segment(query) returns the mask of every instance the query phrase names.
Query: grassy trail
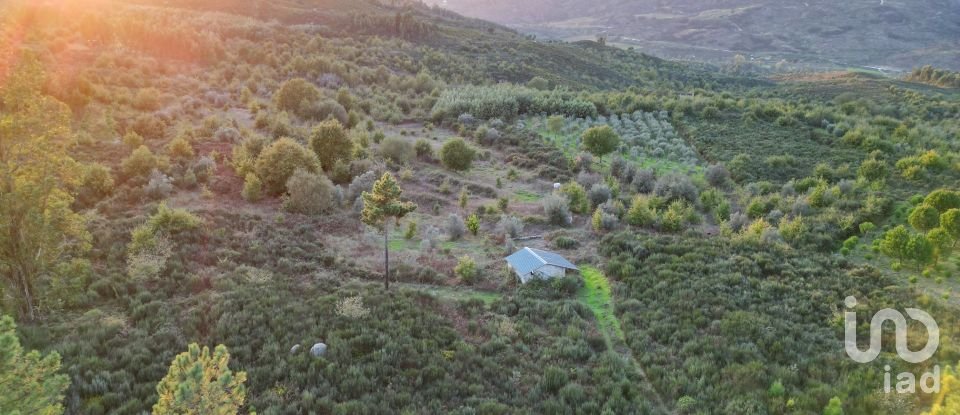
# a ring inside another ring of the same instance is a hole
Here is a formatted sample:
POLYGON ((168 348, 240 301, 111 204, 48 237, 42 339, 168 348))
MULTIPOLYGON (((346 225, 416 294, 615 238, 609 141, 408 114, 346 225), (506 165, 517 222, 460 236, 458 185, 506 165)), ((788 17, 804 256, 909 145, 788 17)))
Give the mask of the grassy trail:
POLYGON ((608 346, 612 346, 614 339, 625 343, 625 338, 619 321, 614 312, 610 283, 600 270, 593 267, 585 266, 580 270, 585 283, 578 295, 579 299, 592 310, 598 322, 599 328, 606 338, 608 346))
POLYGON ((591 309, 597 321, 598 327, 603 334, 609 348, 616 351, 629 361, 644 381, 644 385, 656 405, 662 413, 669 413, 661 395, 651 382, 628 346, 619 320, 616 316, 612 300, 612 291, 609 280, 599 269, 591 266, 583 266, 580 271, 585 283, 578 294, 579 300, 591 309))

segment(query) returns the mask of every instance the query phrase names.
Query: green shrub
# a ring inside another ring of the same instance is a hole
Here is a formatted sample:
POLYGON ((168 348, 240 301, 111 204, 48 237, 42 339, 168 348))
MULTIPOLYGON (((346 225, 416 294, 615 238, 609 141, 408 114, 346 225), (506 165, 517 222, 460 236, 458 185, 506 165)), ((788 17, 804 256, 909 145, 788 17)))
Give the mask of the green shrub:
POLYGON ((476 279, 478 275, 478 271, 476 263, 470 256, 464 256, 459 258, 458 262, 454 270, 455 274, 466 284, 472 284, 476 279))
POLYGON ((169 143, 167 149, 171 158, 175 160, 189 160, 193 158, 195 154, 193 147, 184 137, 178 137, 169 143))
POLYGON ((158 161, 152 152, 145 146, 142 145, 135 150, 125 159, 121 163, 121 171, 124 178, 128 179, 147 176, 158 166, 158 161))
POLYGON ((572 249, 576 248, 580 243, 576 240, 568 237, 560 236, 561 237, 554 238, 552 242, 554 247, 558 249, 572 249))
POLYGON ((446 230, 448 237, 450 241, 454 241, 458 240, 464 236, 467 231, 466 226, 464 222, 461 217, 456 214, 450 214, 447 221, 446 226, 446 230))
POLYGON ((551 133, 558 134, 562 131, 564 127, 566 122, 566 118, 559 115, 549 116, 546 123, 547 128, 551 133))
POLYGON ((471 214, 467 219, 466 224, 467 228, 473 236, 477 236, 480 228, 480 220, 477 214, 471 214))
POLYGON ((132 149, 136 149, 144 144, 144 138, 136 132, 131 130, 126 133, 123 137, 123 144, 132 149))
POLYGON ((418 158, 425 159, 433 159, 434 155, 433 147, 428 140, 421 138, 416 141, 415 146, 415 151, 418 158))
POLYGON ((140 114, 134 121, 130 128, 133 132, 146 139, 155 140, 163 138, 165 136, 166 126, 162 120, 155 116, 150 114, 140 114))
POLYGON ((109 168, 99 163, 94 163, 84 167, 79 188, 77 198, 79 203, 89 206, 103 199, 111 194, 114 188, 114 181, 109 168))
POLYGON ((255 172, 262 182, 265 190, 268 194, 278 195, 287 190, 287 181, 293 176, 294 172, 301 169, 309 173, 316 173, 320 168, 320 163, 314 153, 292 139, 282 138, 273 143, 262 151, 255 164, 255 172))
POLYGON ((784 396, 786 391, 784 386, 780 380, 777 380, 773 382, 768 390, 768 395, 771 397, 775 397, 779 398, 784 396))
POLYGON ((255 173, 246 173, 244 184, 241 194, 244 199, 250 202, 254 202, 259 201, 262 197, 262 183, 255 173))
POLYGON ((631 206, 627 213, 626 218, 627 223, 634 226, 649 226, 656 222, 656 214, 649 206, 648 200, 645 196, 637 195, 632 201, 631 206))
POLYGON ((404 139, 396 137, 389 137, 384 140, 380 146, 380 153, 383 158, 399 165, 403 165, 407 164, 413 159, 416 154, 416 151, 413 145, 404 139))
POLYGON ((279 111, 284 111, 299 114, 304 106, 315 102, 319 100, 321 96, 320 91, 311 83, 302 78, 296 78, 285 81, 273 96, 274 104, 279 111))
POLYGON ((417 223, 415 220, 411 220, 408 224, 408 225, 404 234, 404 238, 408 240, 411 240, 416 236, 418 227, 417 223))
POLYGON ((145 112, 153 111, 159 108, 160 104, 160 92, 155 88, 145 88, 139 90, 136 95, 133 102, 133 106, 138 109, 145 112))
POLYGON ((692 204, 697 203, 699 194, 697 189, 689 177, 676 174, 670 174, 658 179, 654 188, 654 194, 668 202, 682 200, 692 204))
POLYGON ((237 175, 245 177, 249 173, 255 170, 256 161, 263 149, 267 147, 270 143, 265 137, 259 135, 255 135, 246 139, 238 145, 233 146, 231 164, 237 175))
POLYGON ((591 219, 592 226, 595 232, 604 232, 613 230, 619 222, 616 216, 605 211, 602 206, 596 209, 591 219))
POLYGON ((568 200, 564 197, 553 195, 545 197, 542 202, 547 220, 551 224, 559 226, 566 226, 570 224, 572 220, 568 200))
POLYGON ((335 199, 333 183, 324 175, 310 172, 299 168, 289 179, 286 185, 287 193, 283 201, 283 208, 290 212, 312 215, 318 215, 331 210, 334 206, 335 199))
POLYGON ((444 166, 452 170, 459 171, 465 171, 470 169, 474 160, 477 155, 476 150, 468 144, 461 138, 454 138, 446 142, 441 149, 440 154, 440 158, 444 166))
POLYGON ((680 200, 671 203, 665 211, 659 216, 659 224, 661 229, 667 232, 679 232, 683 230, 687 224, 695 223, 696 211, 686 203, 680 200))
POLYGON ((569 203, 570 210, 578 214, 585 214, 589 212, 590 208, 590 201, 588 200, 587 193, 583 186, 573 180, 561 186, 560 193, 566 196, 569 203))
POLYGON ((336 120, 327 120, 314 127, 309 138, 309 146, 317 156, 323 169, 330 172, 334 167, 337 161, 349 162, 354 152, 354 144, 347 134, 340 122, 336 120))

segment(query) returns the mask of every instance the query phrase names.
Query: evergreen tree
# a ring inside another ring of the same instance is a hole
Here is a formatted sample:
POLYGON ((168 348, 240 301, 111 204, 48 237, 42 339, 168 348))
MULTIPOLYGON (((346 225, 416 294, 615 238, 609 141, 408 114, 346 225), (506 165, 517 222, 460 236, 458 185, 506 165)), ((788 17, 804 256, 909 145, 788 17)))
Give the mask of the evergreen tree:
POLYGON ((911 237, 906 247, 906 258, 910 259, 916 264, 918 272, 922 270, 925 266, 930 265, 934 259, 935 249, 933 244, 927 239, 926 235, 920 234, 911 237))
POLYGON ((10 415, 29 414, 55 415, 63 413, 64 409, 61 403, 65 392, 69 385, 69 377, 56 374, 60 367, 60 356, 54 351, 43 357, 36 350, 25 354, 16 335, 16 325, 10 316, 0 316, 0 414, 10 415))
POLYGON ((83 217, 72 211, 71 206, 74 200, 68 190, 79 185, 76 163, 68 155, 71 115, 66 105, 40 94, 44 78, 37 62, 29 58, 7 79, 0 98, 0 230, 0 277, 5 293, 4 297, 13 298, 20 315, 33 319, 38 305, 36 301, 39 278, 71 254, 84 250, 89 246, 89 235, 86 230, 83 217))
POLYGON ((466 223, 467 228, 473 236, 477 236, 480 228, 480 221, 479 217, 475 214, 468 216, 466 223))
POLYGON ((196 343, 189 345, 188 351, 176 356, 167 374, 157 386, 159 398, 153 409, 153 415, 225 415, 238 413, 244 402, 246 393, 244 385, 246 378, 246 372, 233 373, 228 366, 230 355, 225 345, 218 345, 211 356, 208 346, 201 349, 196 343))
POLYGON ((909 223, 916 229, 923 232, 926 232, 939 226, 939 219, 940 213, 932 206, 926 204, 922 204, 914 209, 914 210, 909 217, 909 223))
POLYGON ((362 196, 364 207, 361 214, 361 218, 364 223, 372 227, 382 228, 384 235, 385 262, 384 283, 385 289, 389 289, 389 246, 390 220, 397 222, 405 216, 416 209, 416 205, 411 202, 401 201, 402 191, 392 173, 386 172, 374 185, 371 192, 363 192, 362 196))
POLYGON ((901 225, 885 233, 880 243, 881 251, 888 256, 898 259, 902 263, 907 257, 907 247, 910 241, 910 235, 905 226, 901 225))
POLYGON ((960 241, 960 209, 951 209, 941 215, 940 221, 941 227, 945 231, 951 236, 954 242, 953 246, 956 246, 957 241, 960 241))
POLYGON ((834 397, 830 399, 830 400, 827 406, 824 408, 823 415, 843 415, 843 411, 842 402, 839 397, 834 397))
POLYGON ((463 188, 460 193, 458 202, 461 209, 466 209, 467 206, 469 201, 469 193, 466 188, 463 188))
POLYGON ((924 415, 951 415, 960 414, 960 375, 958 375, 956 368, 947 367, 942 377, 940 393, 936 396, 929 412, 925 412, 924 415))

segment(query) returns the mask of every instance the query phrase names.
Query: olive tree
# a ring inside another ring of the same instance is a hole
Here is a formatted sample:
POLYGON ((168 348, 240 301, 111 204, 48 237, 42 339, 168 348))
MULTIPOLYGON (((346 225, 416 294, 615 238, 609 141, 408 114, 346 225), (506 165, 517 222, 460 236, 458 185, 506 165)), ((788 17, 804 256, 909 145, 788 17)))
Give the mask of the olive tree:
POLYGON ((582 139, 584 147, 590 153, 599 158, 601 163, 604 156, 614 151, 620 143, 620 138, 610 126, 604 125, 605 126, 593 127, 587 130, 583 134, 582 139))

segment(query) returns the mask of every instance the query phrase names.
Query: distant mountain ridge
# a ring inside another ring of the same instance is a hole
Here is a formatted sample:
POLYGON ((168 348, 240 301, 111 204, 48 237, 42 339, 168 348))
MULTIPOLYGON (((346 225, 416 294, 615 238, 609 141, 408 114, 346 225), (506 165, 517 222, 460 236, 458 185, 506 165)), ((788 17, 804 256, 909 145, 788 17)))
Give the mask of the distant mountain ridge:
POLYGON ((956 70, 960 68, 960 0, 849 0, 845 1, 807 0, 793 2, 778 0, 493 0, 430 0, 431 2, 469 16, 490 20, 543 36, 570 40, 605 35, 612 42, 635 46, 643 50, 666 57, 700 60, 725 60, 738 52, 775 60, 800 61, 906 69, 927 64, 956 70))

